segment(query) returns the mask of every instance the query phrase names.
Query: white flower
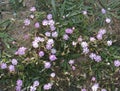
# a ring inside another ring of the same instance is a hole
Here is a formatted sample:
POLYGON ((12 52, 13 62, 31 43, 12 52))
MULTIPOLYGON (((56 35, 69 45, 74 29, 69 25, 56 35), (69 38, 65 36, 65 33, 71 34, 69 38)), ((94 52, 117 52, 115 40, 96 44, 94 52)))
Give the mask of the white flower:
POLYGON ((38 42, 34 41, 33 40, 32 45, 34 48, 38 48, 39 47, 38 42))
POLYGON ((73 41, 72 44, 74 46, 78 45, 77 44, 77 42, 73 41))
POLYGON ((107 45, 110 46, 112 45, 112 41, 110 39, 108 42, 107 40, 107 45))
POLYGON ((55 54, 56 53, 56 49, 52 48, 51 51, 52 54, 55 54))
POLYGON ((40 40, 40 37, 35 37, 34 41, 37 42, 41 41, 40 40))
POLYGON ((93 42, 96 40, 94 37, 90 37, 90 41, 93 42))
POLYGON ((81 43, 82 48, 84 48, 88 47, 87 41, 86 43, 85 41, 81 43))
POLYGON ((105 89, 101 89, 101 91, 108 91, 105 89))
POLYGON ((40 38, 39 40, 40 42, 44 42, 46 40, 44 38, 40 38))
POLYGON ((99 84, 97 83, 92 86, 92 91, 97 91, 98 87, 99 89, 99 84))
POLYGON ((74 63, 74 60, 69 60, 68 64, 69 63, 71 65, 75 64, 74 63))
POLYGON ((55 73, 51 73, 50 75, 53 79, 54 78, 56 74, 55 73))
POLYGON ((96 56, 96 54, 92 53, 90 53, 89 58, 91 58, 93 60, 96 56))
POLYGON ((106 33, 106 30, 104 29, 100 29, 98 33, 98 34, 102 34, 102 35, 106 33))
POLYGON ((36 87, 32 86, 30 86, 30 91, 36 91, 36 87))
POLYGON ((107 10, 111 10, 111 8, 107 8, 107 10))
POLYGON ((110 23, 111 21, 111 19, 110 18, 106 18, 106 23, 110 23))
POLYGON ((34 41, 38 43, 39 42, 44 42, 44 38, 39 37, 35 37, 34 41))
POLYGON ((98 40, 102 40, 103 36, 102 34, 97 34, 97 36, 96 36, 98 40))
POLYGON ((49 44, 50 45, 54 43, 54 40, 52 39, 48 39, 47 44, 49 44))
POLYGON ((25 19, 24 22, 25 27, 26 26, 30 25, 30 20, 29 19, 25 19))
POLYGON ((30 15, 30 18, 33 19, 34 17, 34 15, 30 15))
POLYGON ((54 25, 55 24, 54 20, 49 20, 48 23, 48 25, 54 25))
POLYGON ((89 50, 88 47, 84 47, 86 48, 83 48, 83 53, 86 54, 90 51, 89 50))
POLYGON ((78 42, 82 42, 82 40, 83 40, 81 36, 78 38, 78 42))
POLYGON ((30 10, 32 12, 36 11, 36 8, 35 7, 31 7, 30 10))
POLYGON ((87 11, 83 11, 83 15, 87 15, 87 11))

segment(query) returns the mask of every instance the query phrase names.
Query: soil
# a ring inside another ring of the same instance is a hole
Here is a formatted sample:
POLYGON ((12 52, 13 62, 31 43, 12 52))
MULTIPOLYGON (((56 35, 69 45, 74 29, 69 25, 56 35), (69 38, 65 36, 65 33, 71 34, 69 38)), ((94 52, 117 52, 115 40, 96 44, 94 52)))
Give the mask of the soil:
POLYGON ((0 5, 1 11, 0 9, 1 14, 1 18, 0 20, 4 21, 5 20, 11 19, 13 20, 12 25, 12 29, 10 28, 6 29, 9 31, 7 31, 10 36, 11 34, 11 37, 15 39, 15 40, 21 44, 23 44, 23 46, 28 46, 30 42, 30 40, 26 40, 25 36, 26 37, 28 35, 29 35, 31 27, 30 25, 29 28, 27 27, 23 29, 23 22, 24 22, 23 20, 27 18, 26 15, 27 17, 30 13, 29 11, 30 7, 34 6, 35 4, 35 0, 24 0, 24 3, 23 3, 25 7, 25 8, 22 9, 15 13, 11 8, 9 4, 9 0, 2 0, 0 5))

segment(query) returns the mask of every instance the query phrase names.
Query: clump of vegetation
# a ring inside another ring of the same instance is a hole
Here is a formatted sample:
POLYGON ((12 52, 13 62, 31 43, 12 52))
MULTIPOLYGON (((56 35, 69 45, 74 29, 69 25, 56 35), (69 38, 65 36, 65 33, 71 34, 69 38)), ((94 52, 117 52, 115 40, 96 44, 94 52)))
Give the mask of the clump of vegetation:
MULTIPOLYGON (((109 31, 109 27, 112 27, 115 18, 119 19, 119 7, 120 2, 116 0, 114 1, 101 0, 96 1, 92 0, 88 1, 80 0, 56 0, 58 1, 53 0, 45 1, 37 0, 36 7, 32 7, 28 10, 30 15, 26 16, 26 19, 20 20, 23 22, 22 26, 24 31, 27 27, 27 29, 32 30, 29 35, 23 36, 26 41, 30 40, 29 46, 24 46, 19 44, 19 42, 15 41, 3 42, 10 44, 9 48, 11 52, 3 51, 1 58, 0 67, 1 67, 0 71, 1 77, 0 83, 7 85, 11 87, 14 87, 16 91, 42 91, 46 90, 53 91, 78 91, 76 90, 87 91, 91 90, 94 91, 110 91, 119 90, 120 84, 119 79, 120 81, 120 53, 119 55, 120 49, 116 43, 118 42, 115 36, 109 31), (42 7, 38 4, 43 5, 44 9, 40 8, 42 7), (48 8, 51 11, 47 11, 48 8), (116 5, 114 2, 117 2, 116 5)), ((3 40, 3 33, 0 36, 3 40)))

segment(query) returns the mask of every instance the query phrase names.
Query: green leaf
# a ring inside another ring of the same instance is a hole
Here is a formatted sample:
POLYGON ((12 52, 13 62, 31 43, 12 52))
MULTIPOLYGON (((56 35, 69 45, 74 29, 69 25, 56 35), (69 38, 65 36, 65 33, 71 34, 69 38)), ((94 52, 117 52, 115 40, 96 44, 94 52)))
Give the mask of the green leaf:
POLYGON ((51 4, 53 9, 54 14, 56 15, 56 9, 55 0, 51 0, 51 4))

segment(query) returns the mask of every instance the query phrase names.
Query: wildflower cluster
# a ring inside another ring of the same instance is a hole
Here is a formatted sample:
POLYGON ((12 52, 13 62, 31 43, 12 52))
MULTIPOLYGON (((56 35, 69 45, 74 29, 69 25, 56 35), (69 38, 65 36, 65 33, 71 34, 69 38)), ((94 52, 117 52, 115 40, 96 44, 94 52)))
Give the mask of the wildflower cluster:
MULTIPOLYGON (((7 59, 3 59, 0 63, 0 72, 5 74, 0 78, 6 79, 6 77, 11 78, 10 82, 13 81, 11 84, 14 85, 16 91, 28 90, 29 91, 44 91, 49 90, 53 91, 56 87, 61 89, 61 83, 67 84, 67 86, 72 86, 74 82, 75 84, 76 82, 76 87, 79 87, 81 91, 87 91, 88 89, 92 89, 92 91, 96 91, 99 89, 102 91, 107 91, 107 85, 103 85, 101 84, 103 83, 99 81, 106 79, 110 79, 107 77, 111 76, 112 78, 116 72, 120 71, 120 61, 119 57, 113 56, 111 58, 111 51, 113 51, 112 46, 114 46, 114 40, 106 34, 108 33, 106 28, 100 28, 88 35, 89 36, 82 34, 81 35, 80 28, 73 25, 68 25, 62 26, 59 21, 55 21, 54 16, 51 14, 47 14, 46 17, 42 17, 43 20, 36 20, 38 19, 36 14, 38 13, 38 12, 35 7, 31 7, 29 11, 30 11, 30 16, 23 20, 23 31, 25 28, 29 28, 29 26, 32 26, 32 31, 33 31, 29 37, 25 35, 26 41, 30 39, 30 46, 15 45, 17 44, 15 43, 12 44, 17 46, 17 47, 16 51, 7 59), (112 75, 105 72, 107 69, 110 72, 114 72, 112 75), (89 86, 85 85, 88 81, 86 80, 90 80, 89 86), (104 65, 106 69, 104 70, 102 65, 104 65), (87 78, 87 76, 91 77, 91 80, 87 78), (79 84, 82 80, 84 84, 79 84), (110 69, 112 65, 113 69, 110 69), (98 32, 95 31, 99 30, 98 32), (100 76, 98 75, 101 74, 100 76)), ((84 10, 80 16, 83 17, 87 17, 90 13, 86 10, 84 10)), ((111 20, 110 17, 105 19, 106 23, 110 24, 111 20)), ((101 12, 104 15, 108 12, 103 8, 102 7, 101 12)), ((119 79, 119 77, 116 78, 119 79)))

